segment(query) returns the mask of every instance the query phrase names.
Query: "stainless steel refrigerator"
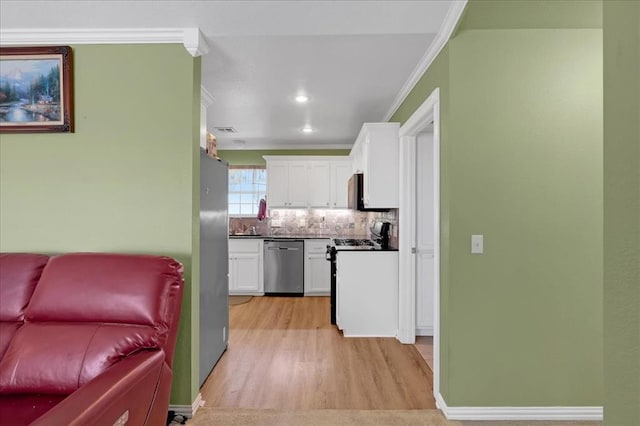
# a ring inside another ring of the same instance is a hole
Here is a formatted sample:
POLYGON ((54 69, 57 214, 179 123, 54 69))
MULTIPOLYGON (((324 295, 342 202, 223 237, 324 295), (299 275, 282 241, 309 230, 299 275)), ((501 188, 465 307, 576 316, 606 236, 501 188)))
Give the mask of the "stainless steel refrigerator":
POLYGON ((227 347, 228 331, 228 197, 228 165, 223 161, 211 158, 201 150, 200 157, 200 359, 199 378, 201 386, 227 347))

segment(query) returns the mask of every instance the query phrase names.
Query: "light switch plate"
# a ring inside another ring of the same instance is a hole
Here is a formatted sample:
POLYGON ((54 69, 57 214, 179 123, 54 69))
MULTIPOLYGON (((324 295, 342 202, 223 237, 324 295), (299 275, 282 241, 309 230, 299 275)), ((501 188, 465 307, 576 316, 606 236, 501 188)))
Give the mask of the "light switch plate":
POLYGON ((474 254, 483 254, 483 235, 472 235, 471 238, 471 253, 474 254))

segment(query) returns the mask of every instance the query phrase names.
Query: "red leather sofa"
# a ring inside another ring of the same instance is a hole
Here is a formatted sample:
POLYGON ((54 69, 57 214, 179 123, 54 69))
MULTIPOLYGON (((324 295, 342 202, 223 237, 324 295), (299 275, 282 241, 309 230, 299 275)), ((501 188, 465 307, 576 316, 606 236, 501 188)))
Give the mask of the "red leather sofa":
POLYGON ((166 425, 172 377, 172 364, 180 314, 183 286, 182 265, 169 257, 116 254, 79 253, 50 256, 22 253, 2 253, 0 257, 0 425, 166 425))

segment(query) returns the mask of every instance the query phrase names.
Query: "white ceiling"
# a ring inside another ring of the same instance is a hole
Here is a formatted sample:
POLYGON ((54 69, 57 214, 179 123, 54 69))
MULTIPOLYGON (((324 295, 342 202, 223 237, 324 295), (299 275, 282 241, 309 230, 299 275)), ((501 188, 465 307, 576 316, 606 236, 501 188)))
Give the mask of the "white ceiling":
POLYGON ((207 117, 207 127, 232 126, 239 133, 229 135, 217 133, 220 148, 240 148, 233 140, 246 141, 242 148, 315 148, 350 147, 363 122, 385 121, 399 93, 432 43, 453 3, 449 0, 433 1, 100 1, 96 0, 70 1, 1 0, 0 5, 0 26, 2 30, 25 29, 145 29, 199 27, 209 47, 209 52, 202 58, 202 85, 214 98, 207 117), (293 97, 303 91, 311 100, 305 105, 295 104, 293 97), (300 130, 308 123, 315 131, 305 135, 300 130))

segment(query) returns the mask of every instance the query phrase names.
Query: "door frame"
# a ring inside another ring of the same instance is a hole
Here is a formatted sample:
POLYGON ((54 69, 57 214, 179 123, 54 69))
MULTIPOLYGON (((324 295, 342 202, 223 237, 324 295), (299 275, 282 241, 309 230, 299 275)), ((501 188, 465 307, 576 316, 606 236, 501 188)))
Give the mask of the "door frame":
POLYGON ((433 122, 434 210, 434 310, 433 343, 433 395, 439 395, 440 380, 440 103, 439 88, 435 88, 423 103, 400 128, 400 177, 399 244, 399 315, 398 339, 401 343, 410 344, 415 343, 416 331, 416 257, 415 253, 416 241, 416 161, 415 157, 417 136, 433 122))

